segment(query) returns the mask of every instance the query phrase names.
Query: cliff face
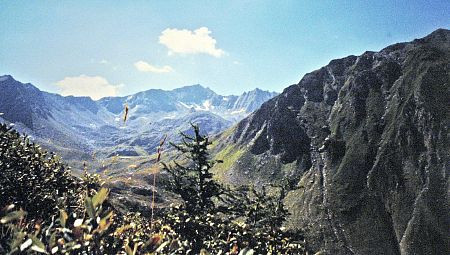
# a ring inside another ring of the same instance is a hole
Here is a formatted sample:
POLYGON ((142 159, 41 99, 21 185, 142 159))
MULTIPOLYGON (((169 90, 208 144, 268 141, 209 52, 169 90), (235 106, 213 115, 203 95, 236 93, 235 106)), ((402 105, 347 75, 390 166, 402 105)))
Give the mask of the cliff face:
POLYGON ((450 30, 439 29, 426 37, 412 42, 395 44, 377 52, 367 52, 358 57, 353 56, 331 61, 329 65, 306 75, 300 82, 285 89, 283 93, 267 102, 257 111, 239 123, 219 139, 223 143, 217 147, 219 157, 225 158, 226 169, 216 169, 223 179, 235 183, 255 182, 260 183, 271 182, 285 175, 299 183, 286 199, 292 214, 288 226, 305 231, 309 249, 313 251, 322 251, 327 254, 450 254, 450 140, 450 30))

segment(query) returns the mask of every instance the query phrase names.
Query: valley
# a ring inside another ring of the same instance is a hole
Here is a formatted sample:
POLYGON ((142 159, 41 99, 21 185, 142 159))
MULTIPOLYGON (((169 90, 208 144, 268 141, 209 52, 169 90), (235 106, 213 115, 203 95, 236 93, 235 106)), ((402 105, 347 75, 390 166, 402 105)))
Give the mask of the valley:
POLYGON ((108 97, 95 101, 87 97, 62 96, 41 91, 31 84, 18 81, 8 75, 0 76, 0 121, 12 125, 18 130, 27 134, 35 141, 47 149, 58 153, 76 169, 81 170, 81 162, 94 158, 103 161, 114 156, 131 156, 135 157, 153 155, 162 135, 167 134, 170 141, 176 142, 179 137, 179 132, 187 132, 190 128, 190 122, 200 124, 205 134, 214 135, 219 133, 237 122, 255 110, 263 103, 278 94, 257 89, 244 93, 239 96, 221 96, 211 90, 200 85, 192 85, 169 91, 158 89, 153 89, 124 97, 108 97), (124 113, 125 104, 129 106, 128 120, 124 122, 124 113))
POLYGON ((191 123, 197 124, 204 135, 208 135, 212 141, 210 157, 222 163, 210 165, 214 181, 235 187, 247 185, 258 188, 288 182, 284 200, 280 204, 287 206, 289 213, 285 228, 305 236, 305 250, 327 254, 450 254, 450 203, 449 196, 450 148, 450 30, 439 29, 425 37, 388 46, 379 51, 367 51, 360 55, 331 60, 328 65, 306 74, 298 83, 287 87, 280 94, 256 89, 237 96, 222 96, 200 85, 188 86, 168 91, 153 89, 122 97, 106 97, 96 101, 86 97, 62 96, 41 91, 29 83, 22 83, 8 75, 0 76, 0 121, 31 136, 32 140, 47 150, 54 151, 80 175, 86 170, 98 174, 107 180, 106 185, 112 191, 112 203, 126 213, 131 208, 149 217, 154 174, 158 173, 157 207, 162 208, 177 200, 163 188, 169 175, 156 162, 156 150, 163 136, 167 134, 168 140, 161 155, 166 162, 176 157, 176 151, 169 148, 168 142, 181 143, 179 132, 193 135, 191 123), (129 109, 126 122, 124 118, 125 104, 129 109))

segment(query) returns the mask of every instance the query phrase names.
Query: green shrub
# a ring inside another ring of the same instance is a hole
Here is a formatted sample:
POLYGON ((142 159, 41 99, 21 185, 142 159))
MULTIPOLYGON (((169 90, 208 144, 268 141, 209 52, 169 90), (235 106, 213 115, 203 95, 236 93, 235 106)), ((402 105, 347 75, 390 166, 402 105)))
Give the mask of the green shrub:
POLYGON ((23 210, 13 211, 14 206, 9 206, 1 212, 2 233, 2 237, 7 239, 7 244, 0 246, 0 250, 6 251, 10 254, 31 254, 35 253, 56 254, 136 254, 139 249, 139 254, 155 252, 160 246, 162 239, 160 235, 153 234, 149 227, 139 215, 132 214, 120 215, 109 209, 107 201, 109 190, 102 188, 91 197, 86 195, 82 214, 68 213, 64 210, 60 210, 59 215, 47 222, 37 223, 25 219, 26 214, 23 210))
POLYGON ((55 155, 42 151, 39 147, 4 125, 0 125, 0 185, 1 197, 0 220, 0 254, 125 254, 129 255, 144 254, 304 254, 303 238, 296 233, 287 232, 281 227, 288 213, 284 208, 282 201, 286 192, 285 186, 274 187, 279 191, 274 193, 245 187, 233 190, 226 189, 214 181, 209 171, 212 165, 219 162, 209 160, 208 149, 209 142, 207 137, 201 135, 198 127, 193 125, 195 137, 184 136, 183 145, 174 145, 187 157, 184 162, 164 167, 172 174, 171 190, 180 195, 184 203, 161 210, 157 221, 153 222, 137 213, 122 214, 109 203, 109 190, 101 186, 103 182, 97 174, 89 174, 86 168, 82 179, 74 177, 55 155))
POLYGON ((72 175, 65 165, 63 165, 55 154, 44 151, 37 145, 31 142, 26 136, 22 136, 17 132, 4 124, 0 124, 0 208, 12 204, 27 211, 29 217, 38 218, 49 218, 58 211, 58 206, 74 208, 80 204, 82 187, 81 186, 81 181, 72 175))
POLYGON ((44 152, 38 145, 31 143, 29 139, 3 124, 0 125, 0 254, 46 253, 51 254, 115 254, 130 251, 129 245, 135 246, 143 251, 150 251, 157 248, 149 226, 144 224, 136 226, 137 220, 142 224, 145 220, 138 215, 127 214, 123 215, 113 208, 108 201, 109 190, 101 187, 103 183, 98 174, 89 174, 86 169, 83 179, 74 176, 55 154, 44 152))

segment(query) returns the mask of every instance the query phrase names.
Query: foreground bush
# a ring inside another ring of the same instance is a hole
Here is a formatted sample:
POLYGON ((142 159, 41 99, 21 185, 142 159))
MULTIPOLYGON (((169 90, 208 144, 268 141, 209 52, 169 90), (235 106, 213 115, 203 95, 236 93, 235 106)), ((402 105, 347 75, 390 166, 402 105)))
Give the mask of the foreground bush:
POLYGON ((33 143, 26 137, 22 137, 19 133, 3 124, 0 124, 0 208, 12 204, 27 211, 29 216, 33 218, 47 218, 54 214, 58 211, 58 206, 73 208, 79 206, 82 191, 81 182, 68 171, 55 154, 45 152, 37 145, 33 143))
POLYGON ((160 211, 156 221, 152 222, 136 213, 122 214, 109 203, 109 190, 101 186, 102 182, 98 175, 85 173, 83 178, 74 178, 56 156, 42 151, 39 147, 4 125, 0 125, 0 180, 1 184, 0 237, 0 254, 125 254, 129 255, 140 254, 298 254, 304 254, 302 238, 294 233, 287 232, 281 227, 287 214, 282 202, 285 192, 283 187, 279 191, 279 196, 270 195, 263 190, 248 189, 230 190, 224 188, 213 180, 209 170, 213 162, 208 159, 207 149, 208 139, 200 134, 198 127, 194 127, 195 135, 184 147, 177 146, 189 157, 185 165, 177 164, 169 170, 180 186, 171 186, 176 193, 188 192, 180 195, 184 203, 160 211))

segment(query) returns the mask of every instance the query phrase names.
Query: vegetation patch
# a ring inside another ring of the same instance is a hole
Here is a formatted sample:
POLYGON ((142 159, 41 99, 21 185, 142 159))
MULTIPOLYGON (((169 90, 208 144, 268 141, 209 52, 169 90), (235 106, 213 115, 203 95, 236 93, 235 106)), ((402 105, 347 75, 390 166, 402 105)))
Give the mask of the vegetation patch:
POLYGON ((224 180, 224 176, 233 166, 242 156, 246 151, 242 149, 235 145, 228 145, 227 147, 223 148, 220 152, 215 155, 215 159, 218 160, 222 160, 223 163, 215 165, 213 169, 215 176, 218 180, 224 180))
POLYGON ((200 135, 198 127, 194 126, 194 137, 184 136, 183 144, 174 146, 186 157, 178 163, 164 165, 170 176, 172 184, 165 187, 181 197, 181 203, 167 208, 155 208, 155 217, 147 218, 138 213, 128 213, 117 209, 110 201, 110 192, 100 174, 89 174, 85 163, 85 173, 79 178, 72 176, 65 165, 56 156, 43 151, 13 130, 1 124, 0 128, 1 144, 1 163, 0 167, 2 208, 0 212, 0 254, 7 254, 145 254, 305 254, 304 238, 297 232, 286 231, 282 226, 288 214, 282 202, 287 193, 286 186, 281 183, 269 188, 278 191, 267 193, 265 188, 243 187, 231 190, 224 187, 215 181, 210 171, 213 165, 222 161, 209 159, 208 147, 210 143, 207 137, 200 135), (41 199, 45 199, 46 204, 42 204, 41 199))

